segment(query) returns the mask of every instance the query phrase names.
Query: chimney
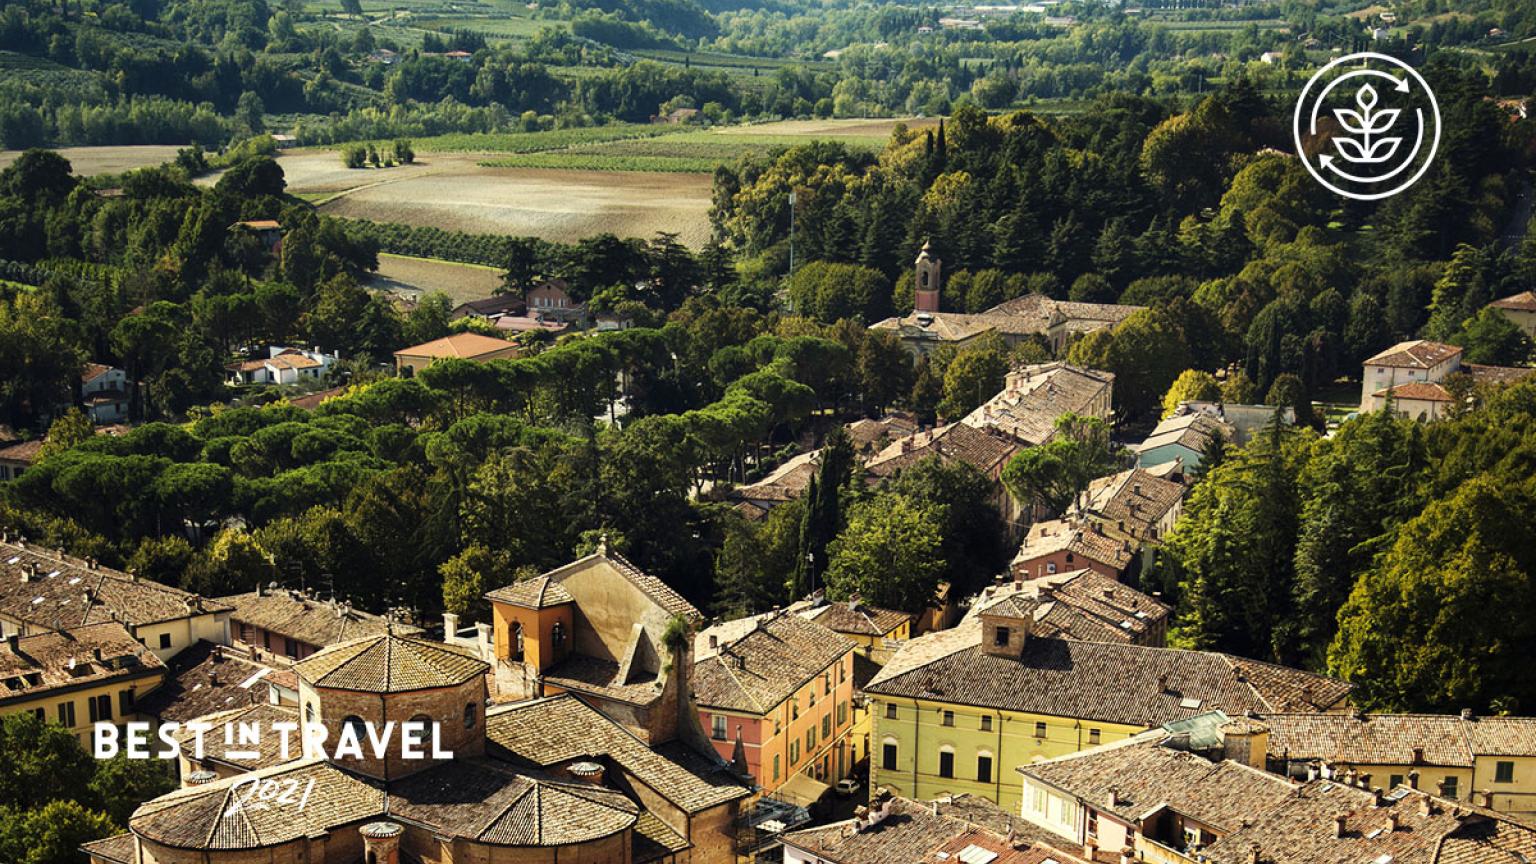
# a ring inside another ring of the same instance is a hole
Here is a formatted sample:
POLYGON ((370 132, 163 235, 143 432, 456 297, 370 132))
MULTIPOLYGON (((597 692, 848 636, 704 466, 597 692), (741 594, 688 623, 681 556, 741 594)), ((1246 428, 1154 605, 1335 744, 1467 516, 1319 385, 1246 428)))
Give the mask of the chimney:
POLYGON ((98 646, 93 646, 91 650, 92 659, 98 663, 102 661, 102 649, 98 646))
POLYGON ((1106 799, 1106 807, 1111 809, 1116 808, 1119 804, 1118 786, 1114 785, 1110 785, 1107 790, 1106 799))
POLYGON ((1158 692, 1168 692, 1168 676, 1165 672, 1158 676, 1158 692))
POLYGON ((1460 715, 1461 719, 1465 721, 1472 721, 1476 719, 1476 716, 1472 708, 1461 708, 1460 715))
POLYGON ((1347 827, 1347 814, 1339 814, 1334 819, 1334 838, 1341 838, 1345 836, 1347 827))
POLYGON ((1424 748, 1421 746, 1414 746, 1411 751, 1411 764, 1422 764, 1424 760, 1424 748))
POLYGON ((1419 788, 1420 774, 1418 770, 1414 769, 1409 771, 1407 775, 1407 780, 1409 787, 1416 790, 1419 788))
POLYGON ((397 823, 382 821, 366 823, 358 830, 363 837, 364 851, 364 859, 371 864, 399 864, 399 844, 404 829, 397 823))
POLYGON ((19 653, 19 643, 20 633, 14 633, 5 637, 7 647, 10 653, 15 654, 19 653))
POLYGON ((1260 864, 1261 860, 1261 847, 1255 843, 1249 846, 1247 858, 1247 864, 1260 864))
POLYGON ((1387 817, 1387 833, 1396 832, 1400 826, 1400 817, 1396 810, 1389 810, 1387 817))

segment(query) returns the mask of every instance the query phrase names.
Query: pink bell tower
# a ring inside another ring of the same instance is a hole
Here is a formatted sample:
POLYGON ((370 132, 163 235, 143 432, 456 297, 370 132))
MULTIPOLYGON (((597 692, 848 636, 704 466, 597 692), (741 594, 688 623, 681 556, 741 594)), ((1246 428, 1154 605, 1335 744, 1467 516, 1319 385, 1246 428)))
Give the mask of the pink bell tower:
POLYGON ((939 311, 941 279, 941 260, 931 255, 931 244, 926 240, 915 262, 915 298, 914 311, 919 313, 923 312, 934 313, 939 311))

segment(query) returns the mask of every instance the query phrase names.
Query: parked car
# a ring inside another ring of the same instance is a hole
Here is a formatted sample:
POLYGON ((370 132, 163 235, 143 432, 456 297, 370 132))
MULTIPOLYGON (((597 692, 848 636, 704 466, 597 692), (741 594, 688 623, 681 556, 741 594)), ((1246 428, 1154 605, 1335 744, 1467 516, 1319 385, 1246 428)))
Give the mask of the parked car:
POLYGON ((851 797, 860 791, 862 787, 858 780, 853 778, 845 778, 836 783, 835 790, 838 795, 844 797, 851 797))

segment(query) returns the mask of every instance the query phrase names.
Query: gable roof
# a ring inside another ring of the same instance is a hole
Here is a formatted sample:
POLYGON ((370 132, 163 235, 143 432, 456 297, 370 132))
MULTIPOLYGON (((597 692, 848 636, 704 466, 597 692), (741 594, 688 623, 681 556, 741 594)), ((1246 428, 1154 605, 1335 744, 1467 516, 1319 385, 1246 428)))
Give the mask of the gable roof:
POLYGON ((1193 411, 1162 419, 1145 440, 1131 448, 1134 452, 1141 453, 1165 446, 1178 445, 1197 453, 1204 453, 1214 438, 1220 436, 1229 442, 1236 439, 1235 429, 1225 422, 1202 411, 1193 411))
POLYGON ((1130 642, 1166 620, 1172 612, 1171 606, 1091 569, 1081 569, 1028 580, 978 597, 967 615, 977 615, 1013 597, 1023 597, 1033 604, 1030 611, 1033 621, 1032 635, 1051 636, 1087 641, 1130 642))
MULTIPOLYGON (((1039 864, 1052 858, 1059 862, 1078 862, 1082 859, 1042 844, 1061 841, 988 801, 964 793, 929 803, 901 797, 887 799, 884 817, 864 828, 853 819, 785 833, 784 844, 812 853, 817 859, 842 864, 905 864, 929 861, 966 861, 958 855, 971 846, 993 855, 988 864, 1039 864)), ((869 807, 874 813, 881 810, 882 804, 877 798, 869 807)))
POLYGON ((469 331, 464 331, 424 343, 394 351, 395 356, 421 356, 439 358, 462 358, 473 359, 489 354, 516 348, 515 343, 469 331))
POLYGON ((1090 526, 1082 526, 1069 519, 1056 519, 1036 522, 1032 525, 1012 562, 1012 566, 1018 567, 1043 557, 1064 551, 1113 568, 1117 571, 1124 570, 1135 556, 1128 541, 1112 538, 1090 526))
POLYGON ((1518 311, 1536 312, 1536 291, 1526 290, 1494 301, 1488 305, 1496 308, 1518 311))
POLYGON ((1020 773, 1086 801, 1095 809, 1136 825, 1164 806, 1224 833, 1239 828, 1247 817, 1279 804, 1294 794, 1294 784, 1278 775, 1228 760, 1215 762, 1187 751, 1162 745, 1160 734, 1081 752, 1017 768, 1020 773))
POLYGON ((557 584, 592 562, 603 560, 646 596, 670 614, 684 617, 695 622, 704 620, 702 613, 663 581, 645 572, 618 553, 608 549, 604 541, 597 551, 541 575, 557 584))
POLYGON ((908 613, 868 605, 856 600, 828 602, 800 611, 801 615, 837 633, 882 637, 899 627, 902 623, 913 621, 913 616, 908 613))
POLYGON ((236 709, 267 700, 267 680, 274 670, 206 640, 201 640, 179 652, 170 662, 168 674, 160 687, 135 701, 135 712, 152 716, 162 722, 182 722, 219 711, 236 709))
POLYGON ((1269 751, 1293 760, 1316 760, 1358 765, 1410 765, 1472 767, 1475 756, 1536 756, 1536 717, 1464 717, 1457 715, 1407 714, 1340 714, 1324 715, 1280 713, 1262 716, 1263 721, 1271 728, 1269 751))
POLYGON ((1188 487, 1181 483, 1170 481, 1142 468, 1136 468, 1091 480, 1080 509, 1109 523, 1115 523, 1136 538, 1150 538, 1159 522, 1181 502, 1188 487))
POLYGON ((230 606, 219 600, 212 600, 175 588, 31 544, 0 542, 0 613, 36 627, 53 629, 118 620, 130 628, 203 615, 215 615, 229 611, 230 606))
POLYGON ((464 649, 419 638, 386 634, 367 637, 327 648, 295 664, 294 671, 312 686, 377 693, 391 693, 454 686, 484 674, 490 667, 464 649))
POLYGON ((485 594, 486 598, 495 602, 503 602, 534 609, 540 609, 574 601, 573 596, 562 586, 546 574, 531 579, 527 579, 496 589, 485 594))
POLYGON ((222 597, 218 600, 230 607, 232 620, 321 648, 339 644, 363 637, 386 634, 392 626, 399 635, 421 634, 421 628, 409 625, 389 624, 384 618, 332 600, 327 601, 316 599, 293 589, 261 588, 256 591, 222 597))
MULTIPOLYGON (((282 748, 283 736, 273 730, 273 723, 297 723, 300 717, 295 707, 259 702, 225 710, 194 716, 216 729, 237 728, 242 724, 251 725, 262 731, 254 743, 233 742, 217 732, 203 736, 203 754, 209 760, 244 771, 259 770, 295 761, 297 748, 285 755, 282 748)), ((183 726, 173 734, 185 754, 196 753, 196 731, 183 726)))
POLYGON ((1047 443, 1054 438, 1056 419, 1067 413, 1088 414, 1099 396, 1114 386, 1114 373, 1077 367, 1060 361, 1016 368, 1007 374, 1004 389, 962 419, 964 424, 998 431, 1030 446, 1047 443))
POLYGON ((937 456, 945 462, 963 462, 989 477, 1001 470, 1001 466, 1021 448, 1019 442, 996 432, 961 423, 952 423, 895 440, 870 459, 865 468, 871 478, 885 478, 929 456, 937 456))
POLYGON ((756 618, 754 625, 743 635, 722 643, 711 653, 702 652, 694 664, 693 687, 696 701, 702 707, 764 715, 793 696, 805 684, 820 675, 853 650, 853 644, 820 624, 787 611, 756 618))
POLYGON ((1462 348, 1453 345, 1425 340, 1408 340, 1394 345, 1364 361, 1364 365, 1419 369, 1428 369, 1462 353, 1462 348))
POLYGON ((81 384, 88 384, 100 377, 114 370, 114 367, 106 364, 91 362, 87 362, 83 368, 81 376, 81 384))
POLYGON ((1235 716, 1249 712, 1325 710, 1341 701, 1351 688, 1346 683, 1310 673, 1218 653, 1029 636, 1020 657, 991 654, 981 649, 982 628, 979 618, 968 618, 950 630, 928 634, 908 642, 865 689, 870 694, 899 696, 1006 710, 1150 727, 1215 709, 1235 716))
POLYGON ((136 640, 119 622, 105 622, 15 638, 14 647, 8 642, 0 643, 0 705, 28 701, 50 693, 145 677, 164 672, 163 661, 136 640))
POLYGON ((486 728, 487 740, 506 751, 512 758, 536 767, 547 768, 571 761, 606 757, 620 766, 629 775, 681 809, 693 814, 752 794, 751 789, 732 777, 724 763, 694 754, 676 741, 654 749, 572 694, 565 694, 495 707, 487 711, 486 728))

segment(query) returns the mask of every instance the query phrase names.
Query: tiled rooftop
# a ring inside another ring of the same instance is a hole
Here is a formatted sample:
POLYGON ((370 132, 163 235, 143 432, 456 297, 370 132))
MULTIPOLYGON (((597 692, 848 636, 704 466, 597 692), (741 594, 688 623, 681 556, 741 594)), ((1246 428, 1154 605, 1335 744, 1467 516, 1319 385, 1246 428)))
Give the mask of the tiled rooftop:
POLYGON ((791 697, 810 680, 827 672, 828 668, 853 650, 852 643, 826 627, 791 612, 785 611, 758 618, 747 633, 701 653, 694 666, 693 687, 696 700, 700 707, 766 714, 791 697))
POLYGON ((77 626, 117 620, 131 627, 226 611, 231 607, 220 600, 212 600, 172 587, 40 547, 32 543, 0 542, 0 614, 40 627, 52 628, 77 626))
POLYGON ((870 477, 877 480, 888 477, 928 456, 937 456, 947 462, 957 461, 970 465, 984 475, 994 476, 1009 458, 1021 448, 1019 443, 1001 434, 961 423, 953 423, 895 440, 870 458, 865 467, 870 477))
POLYGON ((1080 569, 994 588, 990 598, 985 591, 977 599, 968 615, 975 615, 1010 596, 1021 595, 1034 601, 1033 617, 1035 622, 1032 633, 1041 636, 1055 636, 1086 641, 1130 642, 1165 621, 1173 609, 1158 600, 1093 570, 1080 569))
POLYGON ((1081 509, 1109 524, 1118 525, 1137 538, 1150 538, 1159 521, 1180 503, 1187 489, 1184 484, 1164 479, 1140 467, 1096 479, 1090 482, 1081 509))
MULTIPOLYGON (((1059 552, 1065 552, 1109 566, 1118 571, 1130 565, 1134 553, 1128 541, 1116 539, 1095 530, 1090 526, 1083 526, 1065 519, 1038 521, 1032 525, 1012 562, 1017 565, 1059 552)), ((1075 559, 1072 564, 1086 563, 1075 559)))
POLYGON ((1364 361, 1364 365, 1420 369, 1429 369, 1445 361, 1462 353, 1461 347, 1425 340, 1411 340, 1398 343, 1371 357, 1364 361))
POLYGON ((870 606, 857 601, 824 602, 799 613, 803 616, 837 633, 876 637, 882 637, 913 617, 909 614, 899 611, 870 606))
POLYGON ((181 650, 169 663, 169 670, 163 685, 136 701, 136 710, 165 722, 183 722, 196 717, 267 701, 268 695, 267 681, 273 670, 205 640, 181 650))
POLYGON ((496 602, 503 602, 534 609, 538 609, 575 601, 570 592, 546 575, 530 579, 522 580, 487 593, 486 598, 496 602))
POLYGON ((1357 765, 1398 765, 1417 764, 1448 767, 1472 767, 1474 755, 1527 757, 1536 756, 1536 717, 1487 716, 1464 719, 1458 715, 1397 714, 1269 714, 1262 719, 1271 728, 1270 753, 1296 760, 1319 760, 1357 765))
POLYGON ((464 649, 413 637, 379 635, 360 639, 323 650, 295 664, 294 670, 301 678, 318 687, 380 693, 392 693, 457 685, 485 673, 489 665, 464 649))
POLYGON ((1026 445, 1040 445, 1053 440, 1057 418, 1067 413, 1090 414, 1096 399, 1113 388, 1114 375, 1108 372, 1084 369, 1058 361, 1019 368, 1007 373, 1004 390, 968 414, 961 422, 967 425, 995 430, 1011 437, 1026 445))
POLYGON ((57 689, 135 679, 162 672, 166 668, 161 660, 131 636, 120 623, 105 622, 14 638, 14 642, 0 642, 0 705, 33 699, 57 689))
POLYGON ((1224 654, 1029 636, 1021 657, 992 655, 981 648, 980 618, 968 618, 955 628, 928 634, 906 644, 866 688, 866 692, 1080 719, 1151 726, 1217 709, 1233 715, 1257 712, 1322 710, 1338 704, 1350 690, 1346 683, 1305 672, 1224 654))
MULTIPOLYGON (((236 622, 251 625, 311 645, 322 648, 369 636, 384 635, 391 627, 383 617, 352 608, 349 604, 320 600, 291 589, 263 588, 257 591, 217 598, 231 607, 232 630, 236 622)), ((392 626, 398 635, 420 634, 421 628, 397 623, 392 626)))
POLYGON ((676 742, 654 749, 573 695, 567 694, 490 709, 487 713, 487 739, 507 752, 512 758, 533 767, 548 768, 575 760, 606 757, 619 765, 628 774, 687 812, 698 812, 749 795, 751 790, 732 777, 722 763, 687 751, 676 742))

